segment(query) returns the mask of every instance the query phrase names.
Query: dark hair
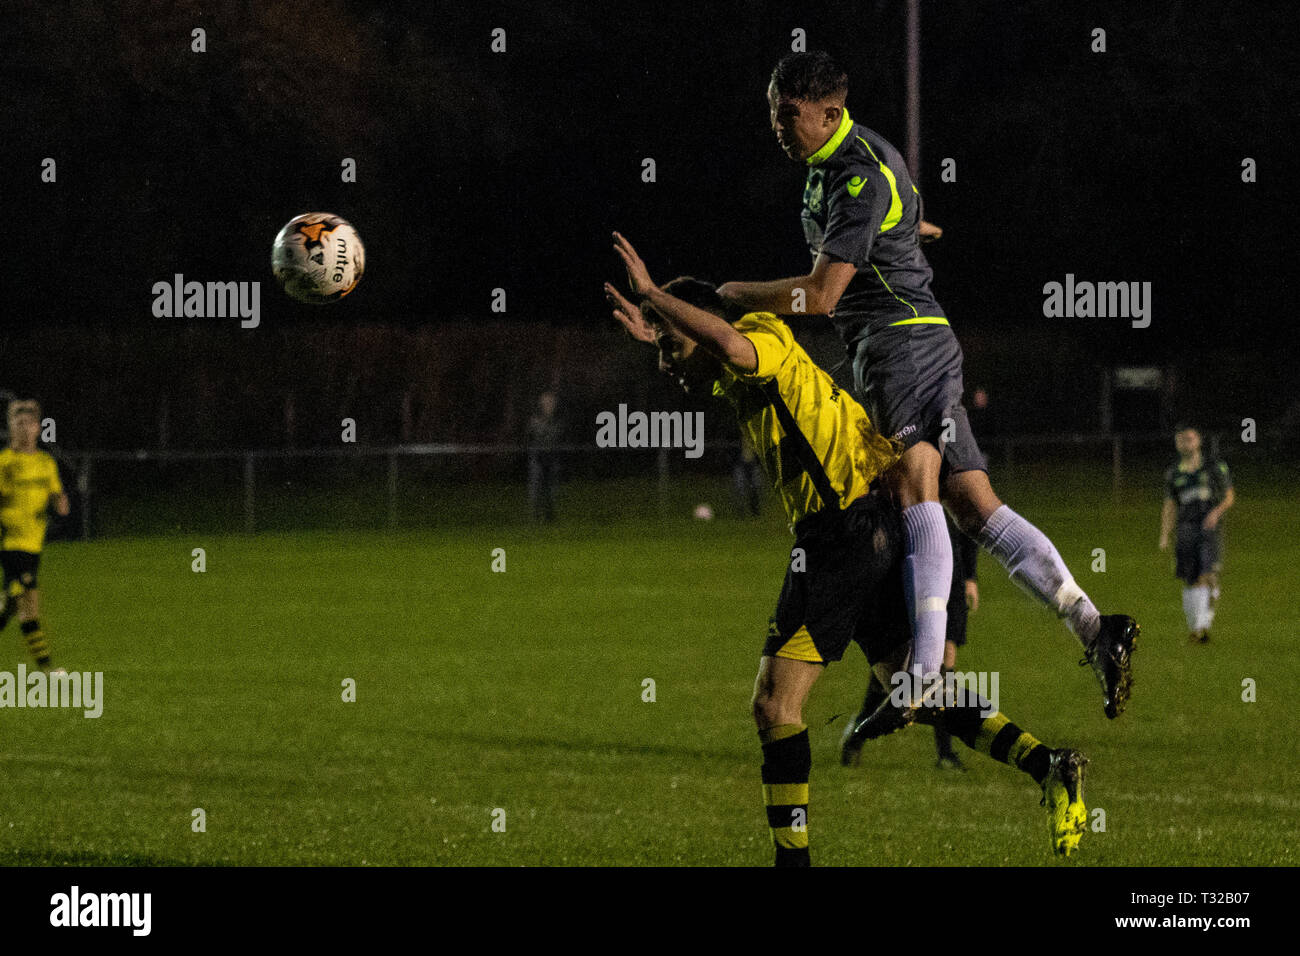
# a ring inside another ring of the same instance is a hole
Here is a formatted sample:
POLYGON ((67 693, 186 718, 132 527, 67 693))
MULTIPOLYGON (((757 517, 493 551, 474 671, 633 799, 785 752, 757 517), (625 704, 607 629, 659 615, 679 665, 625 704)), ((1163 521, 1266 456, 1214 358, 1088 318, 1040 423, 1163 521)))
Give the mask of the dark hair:
POLYGON ((844 100, 848 90, 848 76, 824 50, 802 53, 790 53, 783 57, 772 72, 771 79, 778 94, 800 101, 819 102, 829 99, 844 100))
POLYGON ((1195 431, 1200 436, 1200 429, 1195 425, 1184 422, 1180 422, 1174 426, 1174 434, 1178 434, 1187 431, 1195 431))
POLYGON ((672 280, 663 286, 663 291, 695 307, 720 315, 729 322, 734 322, 744 314, 742 310, 718 294, 716 284, 689 276, 682 276, 672 280))

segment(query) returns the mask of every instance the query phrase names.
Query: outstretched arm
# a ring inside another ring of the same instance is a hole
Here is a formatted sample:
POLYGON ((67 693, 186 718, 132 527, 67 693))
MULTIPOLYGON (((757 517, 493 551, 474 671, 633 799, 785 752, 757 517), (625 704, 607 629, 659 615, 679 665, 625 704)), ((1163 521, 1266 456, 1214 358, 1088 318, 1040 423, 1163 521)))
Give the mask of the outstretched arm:
POLYGON ((856 266, 820 254, 810 274, 791 278, 757 282, 727 282, 717 290, 723 297, 748 310, 770 312, 781 315, 830 315, 856 272, 856 266))
MULTIPOLYGON (((682 333, 718 359, 744 372, 754 372, 757 367, 757 353, 752 343, 724 319, 689 304, 661 290, 653 283, 643 262, 626 238, 614 232, 614 249, 624 263, 633 292, 682 333)), ((606 292, 626 301, 608 282, 606 292)))
POLYGON ((624 327, 635 340, 655 345, 655 329, 644 317, 640 308, 629 301, 612 283, 607 282, 603 284, 607 301, 613 309, 613 315, 624 327))

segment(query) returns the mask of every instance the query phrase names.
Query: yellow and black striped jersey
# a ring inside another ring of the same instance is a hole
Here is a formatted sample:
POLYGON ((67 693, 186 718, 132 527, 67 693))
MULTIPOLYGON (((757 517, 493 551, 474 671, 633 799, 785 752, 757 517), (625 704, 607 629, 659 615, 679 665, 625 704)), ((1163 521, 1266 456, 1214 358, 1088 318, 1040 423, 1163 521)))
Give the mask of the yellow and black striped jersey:
POLYGON ((867 492, 872 481, 898 459, 901 449, 878 432, 860 403, 834 383, 795 340, 790 327, 772 313, 747 313, 733 326, 753 344, 758 358, 755 372, 743 373, 725 364, 713 393, 725 398, 735 407, 743 435, 751 442, 793 525, 829 503, 840 509, 867 492))
POLYGON ((0 549, 41 553, 47 525, 47 508, 52 497, 62 494, 63 490, 55 460, 45 451, 20 452, 12 448, 0 449, 0 549))

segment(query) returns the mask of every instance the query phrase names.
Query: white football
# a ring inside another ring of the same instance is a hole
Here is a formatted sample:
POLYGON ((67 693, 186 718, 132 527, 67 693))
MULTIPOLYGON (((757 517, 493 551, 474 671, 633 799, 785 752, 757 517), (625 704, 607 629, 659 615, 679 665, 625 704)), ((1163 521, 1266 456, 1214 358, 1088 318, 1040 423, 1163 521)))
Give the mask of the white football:
POLYGON ((364 247, 355 229, 344 218, 328 213, 313 212, 295 217, 282 228, 274 240, 272 255, 272 267, 275 278, 287 294, 298 301, 311 304, 324 304, 335 301, 349 294, 361 280, 364 270, 364 247))

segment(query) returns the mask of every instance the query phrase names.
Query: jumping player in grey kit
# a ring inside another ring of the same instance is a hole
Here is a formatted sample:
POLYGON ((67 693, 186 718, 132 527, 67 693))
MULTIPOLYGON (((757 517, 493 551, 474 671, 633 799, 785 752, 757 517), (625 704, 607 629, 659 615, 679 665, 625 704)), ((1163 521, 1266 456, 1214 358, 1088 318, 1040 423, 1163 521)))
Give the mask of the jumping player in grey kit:
POLYGON ((1126 706, 1131 690, 1131 656, 1140 628, 1128 615, 1101 616, 1044 534, 997 499, 962 403, 962 353, 943 310, 930 291, 931 269, 919 247, 920 196, 898 151, 878 134, 852 120, 846 108, 848 77, 825 52, 787 54, 775 68, 767 92, 771 127, 786 155, 807 168, 802 220, 814 264, 810 273, 771 281, 725 283, 718 293, 740 307, 785 315, 818 314, 830 317, 852 357, 856 390, 882 432, 904 443, 903 459, 884 477, 902 510, 905 535, 905 580, 914 639, 909 671, 913 691, 909 707, 895 707, 887 700, 867 722, 868 739, 914 721, 921 699, 917 682, 941 671, 953 558, 941 499, 962 530, 998 559, 1016 583, 1062 618, 1080 642, 1102 688, 1105 714, 1114 719, 1126 706))

